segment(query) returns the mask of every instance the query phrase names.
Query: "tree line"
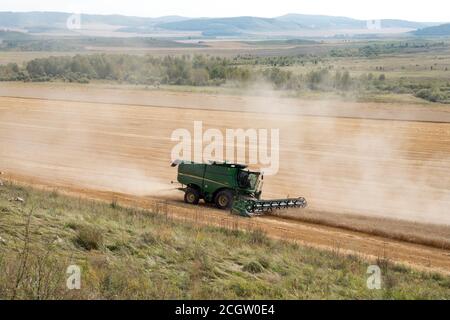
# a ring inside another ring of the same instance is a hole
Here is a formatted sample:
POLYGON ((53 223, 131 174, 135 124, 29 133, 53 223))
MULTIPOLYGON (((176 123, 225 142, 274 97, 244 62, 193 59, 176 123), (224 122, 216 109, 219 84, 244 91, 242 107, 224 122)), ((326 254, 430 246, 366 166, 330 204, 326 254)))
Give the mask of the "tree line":
POLYGON ((239 86, 252 85, 262 82, 268 83, 278 90, 291 90, 295 91, 310 90, 314 91, 367 92, 382 91, 400 93, 411 93, 420 98, 435 102, 448 102, 449 98, 448 90, 427 85, 393 80, 389 81, 384 74, 363 74, 355 77, 345 70, 335 70, 333 66, 322 66, 311 61, 312 68, 302 72, 296 72, 286 67, 274 66, 273 62, 288 61, 281 58, 277 60, 271 60, 264 58, 256 65, 243 63, 241 58, 229 58, 200 55, 171 56, 157 57, 149 55, 99 54, 86 55, 64 56, 34 59, 20 66, 14 63, 0 66, 0 81, 59 81, 83 83, 88 83, 93 80, 104 80, 122 83, 148 85, 180 85, 203 86, 219 86, 225 84, 239 86))
POLYGON ((352 87, 353 81, 349 73, 337 71, 333 73, 327 69, 320 68, 305 74, 300 74, 272 65, 263 65, 259 67, 238 63, 233 59, 200 55, 190 56, 167 56, 163 57, 130 55, 95 54, 91 55, 82 55, 40 58, 34 59, 21 66, 14 63, 0 66, 0 81, 48 81, 59 80, 71 82, 87 83, 93 80, 109 80, 125 83, 151 85, 159 84, 203 86, 208 85, 220 85, 226 82, 234 82, 239 84, 254 83, 260 81, 270 82, 276 89, 283 89, 298 90, 303 88, 314 90, 332 88, 347 90, 352 87))

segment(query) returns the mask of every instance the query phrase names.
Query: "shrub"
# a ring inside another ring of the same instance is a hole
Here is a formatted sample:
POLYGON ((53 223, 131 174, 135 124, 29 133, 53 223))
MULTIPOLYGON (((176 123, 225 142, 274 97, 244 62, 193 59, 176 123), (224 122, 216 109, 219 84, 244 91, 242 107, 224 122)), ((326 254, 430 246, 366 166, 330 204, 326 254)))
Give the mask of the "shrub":
POLYGON ((191 77, 191 81, 193 85, 198 86, 202 86, 207 84, 209 80, 209 74, 206 69, 193 69, 192 72, 191 77))
POLYGON ((244 265, 243 270, 244 271, 252 273, 260 273, 264 271, 264 269, 262 265, 258 262, 256 261, 252 261, 244 265))
POLYGON ((438 89, 422 89, 418 91, 415 94, 416 97, 429 101, 434 102, 444 101, 446 98, 444 94, 438 89))
POLYGON ((97 228, 89 226, 82 226, 78 228, 78 234, 76 239, 76 243, 83 248, 87 250, 96 250, 100 248, 103 243, 103 236, 101 231, 97 228))

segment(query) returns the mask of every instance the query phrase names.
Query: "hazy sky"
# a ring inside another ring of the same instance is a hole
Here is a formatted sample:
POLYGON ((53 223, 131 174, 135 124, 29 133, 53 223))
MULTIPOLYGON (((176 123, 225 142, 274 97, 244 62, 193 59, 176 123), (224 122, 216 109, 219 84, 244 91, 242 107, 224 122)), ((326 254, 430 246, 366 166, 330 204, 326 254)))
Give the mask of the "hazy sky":
POLYGON ((277 0, 267 1, 223 0, 219 1, 209 0, 159 0, 155 1, 147 0, 47 0, 34 1, 30 0, 0 0, 0 11, 55 11, 108 14, 118 14, 154 17, 166 15, 179 15, 193 17, 219 17, 248 15, 264 17, 273 17, 289 13, 319 14, 345 16, 362 19, 394 18, 418 21, 450 21, 450 0, 444 0, 348 0, 277 0))

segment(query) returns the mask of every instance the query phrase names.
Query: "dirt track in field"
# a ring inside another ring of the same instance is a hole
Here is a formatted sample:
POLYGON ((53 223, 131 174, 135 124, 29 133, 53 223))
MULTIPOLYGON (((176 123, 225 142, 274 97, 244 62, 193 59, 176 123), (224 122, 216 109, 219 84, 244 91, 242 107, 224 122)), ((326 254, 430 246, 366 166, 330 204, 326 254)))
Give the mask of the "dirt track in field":
MULTIPOLYGON (((321 247, 338 248, 343 251, 356 252, 373 257, 385 255, 392 259, 426 268, 450 271, 450 255, 449 251, 321 225, 271 217, 246 220, 210 209, 199 220, 199 213, 205 210, 188 208, 178 202, 182 197, 169 182, 175 179, 175 170, 169 167, 171 149, 176 143, 170 140, 171 132, 178 127, 193 131, 193 120, 203 120, 204 130, 211 128, 280 128, 280 168, 278 174, 265 179, 264 198, 304 195, 309 200, 310 210, 324 215, 328 212, 335 214, 354 214, 367 216, 370 224, 373 218, 391 218, 450 226, 450 123, 362 119, 358 103, 344 106, 344 118, 332 117, 331 111, 332 102, 315 103, 313 107, 306 105, 307 116, 293 109, 292 101, 273 98, 268 99, 155 92, 145 92, 141 98, 139 92, 87 91, 83 94, 75 91, 35 90, 33 99, 29 90, 25 98, 0 97, 0 171, 6 172, 6 176, 22 181, 63 188, 92 197, 111 201, 113 191, 121 202, 148 208, 157 198, 169 201, 170 211, 175 217, 215 224, 236 225, 243 228, 262 228, 275 237, 286 238, 321 247), (272 113, 275 108, 286 111, 279 114, 272 113), (98 103, 102 95, 107 103, 98 103), (234 111, 222 111, 231 105, 234 111), (208 110, 194 109, 195 104, 208 110)), ((406 119, 404 114, 421 121, 445 121, 446 109, 438 108, 427 111, 419 107, 410 109, 403 105, 397 114, 384 105, 380 105, 384 118, 406 119)), ((377 112, 370 112, 378 106, 361 106, 365 117, 381 118, 377 112)), ((19 96, 20 92, 0 90, 0 94, 19 96)))
POLYGON ((145 197, 119 193, 86 189, 66 185, 51 185, 38 179, 17 175, 9 175, 13 182, 30 184, 40 188, 51 190, 56 187, 61 192, 67 195, 108 202, 113 201, 122 206, 146 209, 166 216, 166 218, 208 226, 217 226, 234 230, 263 230, 271 237, 279 239, 326 250, 330 250, 338 254, 354 254, 377 263, 378 259, 406 265, 422 270, 438 272, 450 275, 450 251, 443 249, 372 235, 367 233, 341 229, 320 224, 286 219, 276 216, 255 217, 250 219, 233 215, 206 205, 201 205, 194 207, 185 204, 179 200, 161 200, 161 198, 145 197))

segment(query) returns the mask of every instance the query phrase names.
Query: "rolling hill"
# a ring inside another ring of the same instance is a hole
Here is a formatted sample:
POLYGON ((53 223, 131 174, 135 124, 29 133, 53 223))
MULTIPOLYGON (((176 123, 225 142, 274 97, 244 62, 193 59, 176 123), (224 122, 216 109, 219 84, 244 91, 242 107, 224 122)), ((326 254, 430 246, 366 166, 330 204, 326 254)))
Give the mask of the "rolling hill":
POLYGON ((301 25, 307 28, 316 29, 326 29, 335 28, 344 29, 361 28, 365 27, 366 23, 367 22, 345 17, 339 17, 320 15, 289 14, 282 16, 277 18, 277 20, 282 21, 294 23, 301 25))
MULTIPOLYGON (((174 22, 158 24, 157 27, 164 29, 181 31, 182 30, 206 32, 212 30, 220 30, 245 33, 246 32, 269 32, 284 31, 288 30, 292 31, 306 29, 319 30, 334 29, 338 30, 343 29, 363 29, 367 27, 367 22, 364 20, 360 20, 344 17, 338 17, 318 15, 289 14, 275 18, 243 17, 221 18, 212 18, 192 19, 174 22)), ((390 19, 381 20, 381 26, 384 28, 399 28, 416 29, 426 27, 434 24, 390 19)))
POLYGON ((291 30, 300 29, 302 26, 296 22, 284 21, 272 18, 262 18, 247 16, 242 17, 220 18, 209 18, 193 19, 175 22, 159 24, 158 27, 165 29, 174 30, 203 31, 214 29, 218 29, 238 31, 266 31, 291 30))
POLYGON ((450 36, 450 23, 446 24, 442 25, 429 27, 421 29, 418 30, 414 32, 414 35, 419 36, 450 36))
MULTIPOLYGON (((55 28, 65 28, 67 19, 71 16, 71 13, 57 12, 0 12, 0 27, 7 28, 34 28, 38 27, 55 28)), ((104 24, 114 26, 136 27, 147 26, 163 23, 181 21, 187 19, 179 16, 168 16, 155 18, 135 17, 119 15, 100 15, 82 14, 82 22, 89 24, 104 24)))
MULTIPOLYGON (((346 17, 329 16, 319 15, 288 14, 277 18, 279 20, 292 22, 314 29, 362 29, 367 27, 367 21, 354 19, 346 17)), ((403 28, 416 29, 430 26, 435 24, 431 23, 425 23, 394 19, 382 19, 380 22, 382 28, 403 28)))
MULTIPOLYGON (((97 25, 109 26, 109 30, 132 33, 146 33, 170 31, 181 32, 199 32, 206 36, 231 36, 262 33, 286 33, 307 30, 334 30, 337 34, 341 30, 361 30, 367 28, 366 21, 344 17, 318 15, 290 14, 273 18, 265 18, 248 16, 221 18, 187 18, 179 16, 168 16, 156 18, 124 16, 120 15, 104 15, 82 14, 81 19, 83 25, 87 30, 91 26, 97 25)), ((58 31, 67 31, 66 22, 71 14, 62 12, 0 12, 0 28, 22 29, 32 33, 46 33, 58 31)), ((413 30, 433 26, 437 24, 390 19, 381 21, 382 28, 403 29, 413 30)))

